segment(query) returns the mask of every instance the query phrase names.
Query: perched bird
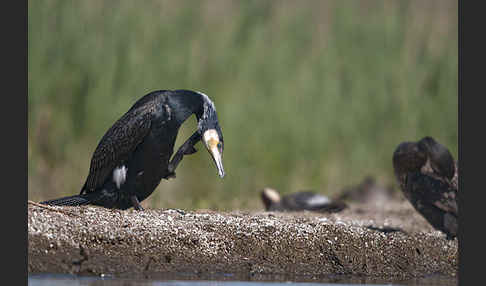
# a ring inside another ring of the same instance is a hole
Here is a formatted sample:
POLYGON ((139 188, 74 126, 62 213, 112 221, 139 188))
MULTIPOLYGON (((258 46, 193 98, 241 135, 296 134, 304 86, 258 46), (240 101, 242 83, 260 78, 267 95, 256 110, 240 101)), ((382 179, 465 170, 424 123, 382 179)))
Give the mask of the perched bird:
POLYGON ((393 154, 393 164, 395 175, 402 191, 405 196, 414 207, 433 227, 445 233, 449 240, 457 236, 458 226, 458 208, 457 204, 458 184, 458 169, 457 164, 448 150, 430 137, 426 137, 416 142, 403 142, 399 144, 393 154))
POLYGON ((75 206, 88 204, 102 206, 107 208, 126 209, 133 207, 137 210, 143 210, 140 202, 147 198, 159 184, 161 180, 175 177, 175 170, 183 157, 196 152, 194 145, 201 140, 212 157, 220 177, 223 178, 225 174, 222 161, 224 143, 214 104, 205 94, 188 90, 159 90, 148 93, 141 98, 105 133, 94 152, 91 160, 89 173, 79 195, 72 196, 41 202, 42 204, 75 206), (197 129, 180 147, 171 160, 173 149, 180 126, 194 113, 198 122, 197 129))
POLYGON ((311 191, 304 191, 282 196, 275 190, 270 188, 264 188, 261 192, 261 198, 267 212, 268 211, 301 211, 305 210, 323 212, 338 212, 347 207, 345 203, 340 201, 331 201, 328 197, 317 194, 311 191))

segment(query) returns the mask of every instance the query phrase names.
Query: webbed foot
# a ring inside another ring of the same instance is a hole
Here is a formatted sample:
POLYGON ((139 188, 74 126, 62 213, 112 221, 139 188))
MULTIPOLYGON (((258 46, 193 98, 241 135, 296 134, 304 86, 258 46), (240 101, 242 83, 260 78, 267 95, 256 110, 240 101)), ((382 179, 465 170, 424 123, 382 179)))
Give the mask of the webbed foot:
POLYGON ((137 197, 135 196, 131 196, 131 199, 134 209, 138 211, 143 211, 144 209, 141 205, 137 197))

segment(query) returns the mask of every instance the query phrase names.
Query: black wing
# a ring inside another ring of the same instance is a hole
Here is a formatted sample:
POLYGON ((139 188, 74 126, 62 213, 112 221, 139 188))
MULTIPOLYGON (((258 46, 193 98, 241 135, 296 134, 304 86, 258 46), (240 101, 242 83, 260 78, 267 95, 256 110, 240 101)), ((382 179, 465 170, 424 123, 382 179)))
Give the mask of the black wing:
POLYGON ((432 206, 444 212, 451 213, 457 217, 458 213, 458 208, 456 199, 457 189, 452 185, 442 180, 437 179, 431 176, 426 175, 419 172, 411 173, 408 176, 404 191, 408 192, 412 203, 416 208, 421 206, 425 208, 432 206))
POLYGON ((431 167, 435 173, 439 176, 443 177, 447 177, 448 179, 452 179, 454 175, 455 171, 455 166, 453 157, 448 148, 441 144, 431 137, 425 137, 418 142, 419 147, 426 151, 429 157, 431 167))
POLYGON ((455 165, 454 160, 448 149, 441 145, 441 148, 437 148, 435 153, 430 154, 430 161, 432 169, 440 176, 448 177, 448 179, 452 179, 455 173, 455 165))
POLYGON ((112 173, 113 169, 126 160, 131 152, 141 143, 150 130, 155 104, 147 104, 136 108, 132 108, 119 119, 105 134, 98 145, 92 157, 91 161, 89 174, 81 193, 88 193, 103 185, 108 176, 112 173))
POLYGON ((283 207, 288 210, 298 211, 307 210, 312 211, 327 212, 331 213, 340 211, 347 207, 345 203, 341 201, 331 201, 328 197, 323 195, 317 194, 311 191, 304 191, 292 194, 282 197, 282 203, 283 207))
POLYGON ((288 208, 294 210, 309 210, 323 205, 329 203, 329 199, 326 197, 315 193, 311 191, 303 191, 284 196, 282 199, 283 204, 288 208))

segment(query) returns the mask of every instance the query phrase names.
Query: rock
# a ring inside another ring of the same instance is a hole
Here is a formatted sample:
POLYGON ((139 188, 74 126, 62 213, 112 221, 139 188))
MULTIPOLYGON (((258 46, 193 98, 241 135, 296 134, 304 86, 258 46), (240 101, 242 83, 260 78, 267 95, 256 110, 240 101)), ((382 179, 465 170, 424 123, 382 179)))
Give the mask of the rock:
POLYGON ((181 211, 150 209, 143 211, 123 211, 91 206, 73 207, 51 207, 47 208, 32 204, 28 205, 28 273, 59 273, 108 275, 127 274, 150 276, 159 273, 206 273, 210 272, 243 273, 248 275, 265 274, 331 275, 342 274, 376 277, 420 277, 434 273, 455 277, 458 270, 458 246, 457 239, 447 241, 442 233, 433 229, 406 201, 391 202, 381 208, 353 205, 339 213, 327 214, 308 212, 283 213, 277 212, 253 212, 181 211))

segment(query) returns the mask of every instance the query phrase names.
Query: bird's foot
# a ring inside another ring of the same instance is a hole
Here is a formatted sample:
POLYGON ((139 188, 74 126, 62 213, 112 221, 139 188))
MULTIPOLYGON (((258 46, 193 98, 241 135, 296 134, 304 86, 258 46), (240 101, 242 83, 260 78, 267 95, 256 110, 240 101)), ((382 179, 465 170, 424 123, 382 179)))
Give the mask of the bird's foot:
POLYGON ((137 197, 136 196, 132 196, 131 199, 134 209, 138 211, 144 211, 144 209, 141 205, 137 197))

